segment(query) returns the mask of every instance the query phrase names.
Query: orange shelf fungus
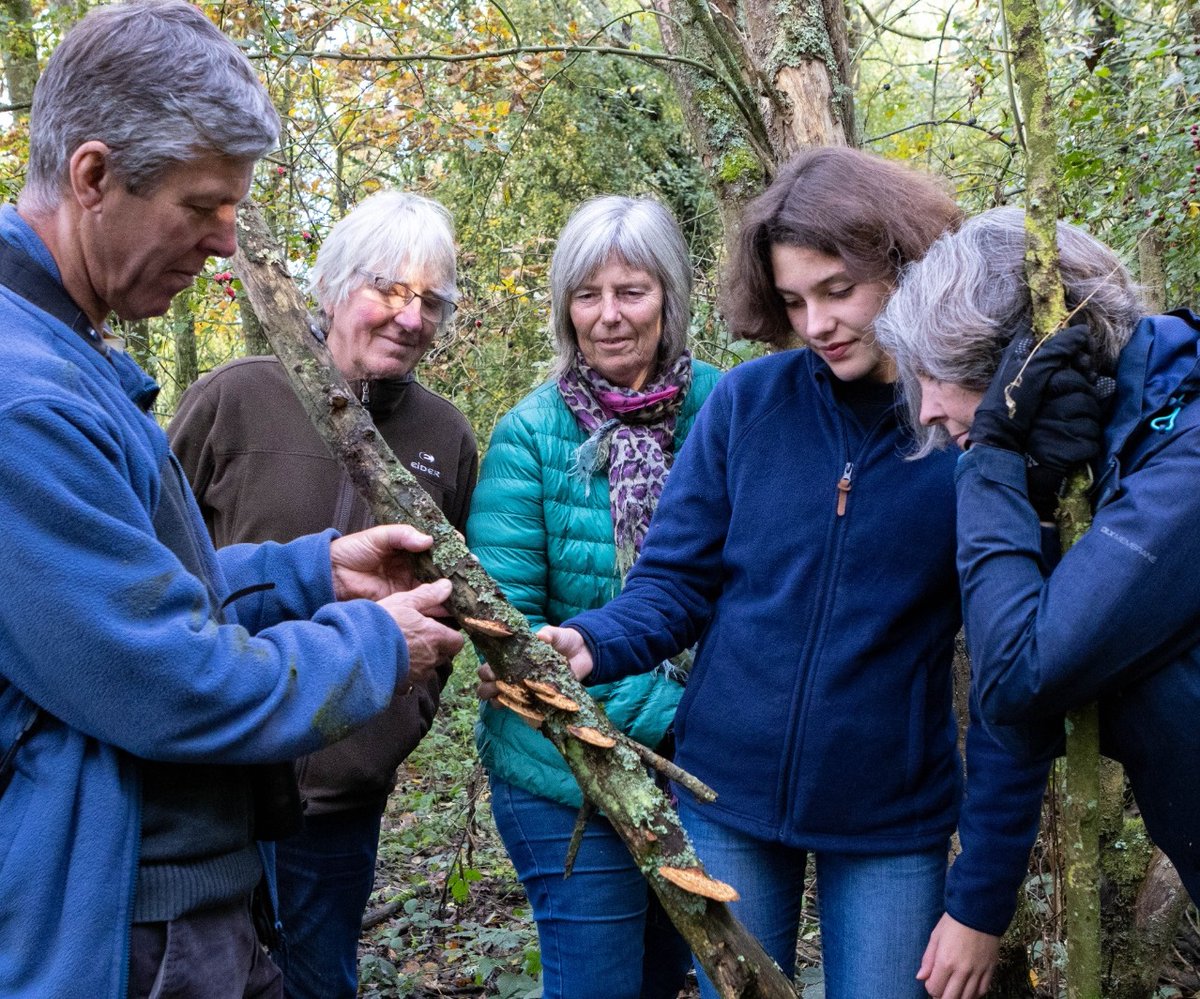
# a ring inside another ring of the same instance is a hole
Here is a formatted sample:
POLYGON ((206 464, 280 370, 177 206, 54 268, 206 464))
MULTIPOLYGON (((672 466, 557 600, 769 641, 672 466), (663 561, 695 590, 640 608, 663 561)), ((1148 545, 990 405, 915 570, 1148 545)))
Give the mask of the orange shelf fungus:
POLYGON ((659 874, 669 881, 688 892, 720 902, 731 902, 740 899, 738 892, 731 886, 711 878, 698 867, 684 868, 675 868, 663 866, 658 868, 659 874))
POLYGON ((565 695, 556 687, 549 683, 526 678, 521 683, 546 705, 567 712, 574 713, 579 711, 579 704, 565 695))
POLYGON ((578 726, 567 726, 568 733, 580 741, 597 748, 610 749, 616 745, 616 740, 594 728, 578 726))
POLYGON ((462 626, 469 633, 482 635, 487 637, 500 638, 513 636, 513 631, 501 622, 464 616, 459 619, 462 626))
POLYGON ((531 708, 526 704, 513 698, 507 697, 501 693, 496 696, 496 702, 539 726, 544 722, 545 716, 531 708))

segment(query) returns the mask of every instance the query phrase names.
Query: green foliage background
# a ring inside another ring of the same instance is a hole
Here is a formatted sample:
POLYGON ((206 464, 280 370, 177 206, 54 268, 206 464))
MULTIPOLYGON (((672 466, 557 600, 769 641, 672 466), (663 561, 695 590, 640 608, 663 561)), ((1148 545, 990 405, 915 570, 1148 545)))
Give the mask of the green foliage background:
MULTIPOLYGON (((285 118, 284 142, 259 170, 255 190, 288 250, 294 273, 302 279, 330 225, 362 197, 385 186, 418 190, 444 202, 457 220, 464 299, 459 318, 421 365, 421 378, 459 403, 485 442, 498 416, 544 376, 547 357, 547 267, 555 236, 575 203, 595 193, 656 194, 676 212, 689 236, 698 279, 693 336, 698 354, 726 367, 746 354, 745 344, 730 344, 714 307, 724 237, 705 165, 698 161, 662 62, 600 53, 614 47, 650 54, 661 49, 652 18, 631 0, 607 5, 601 0, 459 0, 452 2, 207 0, 200 5, 252 56, 285 118)), ((1137 271, 1140 251, 1150 244, 1160 253, 1167 306, 1191 303, 1200 275, 1200 16, 1192 3, 1096 2, 1050 3, 1045 14, 1062 129, 1064 201, 1072 217, 1118 248, 1137 271)), ((944 174, 969 210, 1020 200, 1023 171, 1020 130, 1011 99, 1007 45, 997 8, 947 0, 900 4, 850 4, 859 130, 869 148, 944 174)), ((179 393, 177 345, 193 327, 201 373, 249 349, 241 336, 238 302, 212 277, 225 267, 217 262, 172 316, 126 331, 132 349, 166 386, 160 416, 167 418, 179 393)), ((12 199, 21 186, 26 124, 19 108, 0 114, 0 195, 12 199)), ((43 61, 76 8, 40 0, 31 7, 37 52, 43 61)), ((5 0, 8 19, 16 16, 19 0, 5 0)))

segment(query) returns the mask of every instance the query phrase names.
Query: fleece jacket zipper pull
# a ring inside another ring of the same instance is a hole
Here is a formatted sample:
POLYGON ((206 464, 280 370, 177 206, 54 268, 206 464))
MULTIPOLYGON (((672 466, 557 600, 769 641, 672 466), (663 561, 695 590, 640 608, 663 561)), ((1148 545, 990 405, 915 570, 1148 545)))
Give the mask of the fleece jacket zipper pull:
POLYGON ((844 516, 845 514, 848 497, 852 484, 853 462, 847 462, 843 471, 841 479, 837 482, 837 501, 836 512, 838 517, 844 516))

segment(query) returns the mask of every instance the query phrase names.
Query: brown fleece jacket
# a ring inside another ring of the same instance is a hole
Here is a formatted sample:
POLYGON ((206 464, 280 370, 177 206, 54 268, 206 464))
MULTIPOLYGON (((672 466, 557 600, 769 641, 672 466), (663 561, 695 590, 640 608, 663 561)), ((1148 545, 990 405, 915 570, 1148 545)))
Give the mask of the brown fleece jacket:
MULTIPOLYGON (((253 357, 233 361, 213 371, 186 390, 167 433, 196 495, 216 547, 243 542, 286 541, 333 526, 346 534, 372 524, 370 513, 308 419, 275 357, 253 357)), ((394 788, 396 768, 430 728, 449 669, 449 663, 435 677, 394 698, 389 708, 344 740, 297 761, 297 774, 306 814, 330 813, 378 802, 394 788)), ((381 435, 459 531, 464 530, 478 468, 477 443, 466 418, 450 403, 413 380, 369 382, 366 403, 381 435)))

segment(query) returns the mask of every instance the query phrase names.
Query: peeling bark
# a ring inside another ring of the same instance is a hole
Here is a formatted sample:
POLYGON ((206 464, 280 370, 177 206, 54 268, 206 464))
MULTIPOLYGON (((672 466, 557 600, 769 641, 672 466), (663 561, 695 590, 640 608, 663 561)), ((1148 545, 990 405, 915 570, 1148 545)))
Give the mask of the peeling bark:
POLYGON ((831 114, 833 101, 830 77, 825 66, 811 61, 799 67, 782 67, 775 78, 776 87, 790 104, 790 114, 777 123, 782 127, 778 142, 788 158, 804 148, 819 145, 842 145, 846 143, 845 134, 831 114))
POLYGON ((667 65, 690 131, 705 166, 709 168, 728 242, 736 232, 743 205, 759 192, 778 167, 805 147, 856 144, 846 13, 840 0, 645 0, 656 13, 664 50, 702 61, 720 72, 724 85, 683 65, 667 65))
POLYGON ((534 638, 523 615, 512 607, 427 494, 390 451, 334 365, 327 349, 309 334, 309 318, 301 296, 288 275, 283 255, 256 209, 242 209, 235 266, 262 327, 310 419, 369 505, 377 522, 409 522, 434 537, 433 550, 414 559, 419 579, 449 578, 453 585, 450 609, 503 681, 517 688, 543 718, 540 727, 569 764, 588 800, 603 810, 722 996, 732 999, 796 999, 791 986, 755 940, 730 913, 725 903, 706 897, 729 888, 707 877, 669 802, 647 774, 641 753, 624 734, 615 729, 555 652, 534 638), (690 888, 677 885, 682 870, 690 888))
POLYGON ((778 96, 764 102, 764 114, 776 163, 783 163, 808 146, 855 145, 852 91, 849 85, 849 62, 846 18, 843 5, 835 0, 745 0, 744 17, 754 58, 778 96))
MULTIPOLYGON (((760 191, 775 164, 754 92, 737 102, 730 91, 711 78, 683 65, 669 64, 665 67, 678 95, 683 115, 716 196, 727 243, 736 231, 743 205, 760 191)), ((715 29, 712 12, 699 0, 651 0, 650 6, 656 13, 664 50, 672 54, 684 53, 710 65, 721 65, 712 43, 715 29), (707 32, 701 27, 707 21, 707 32)))

